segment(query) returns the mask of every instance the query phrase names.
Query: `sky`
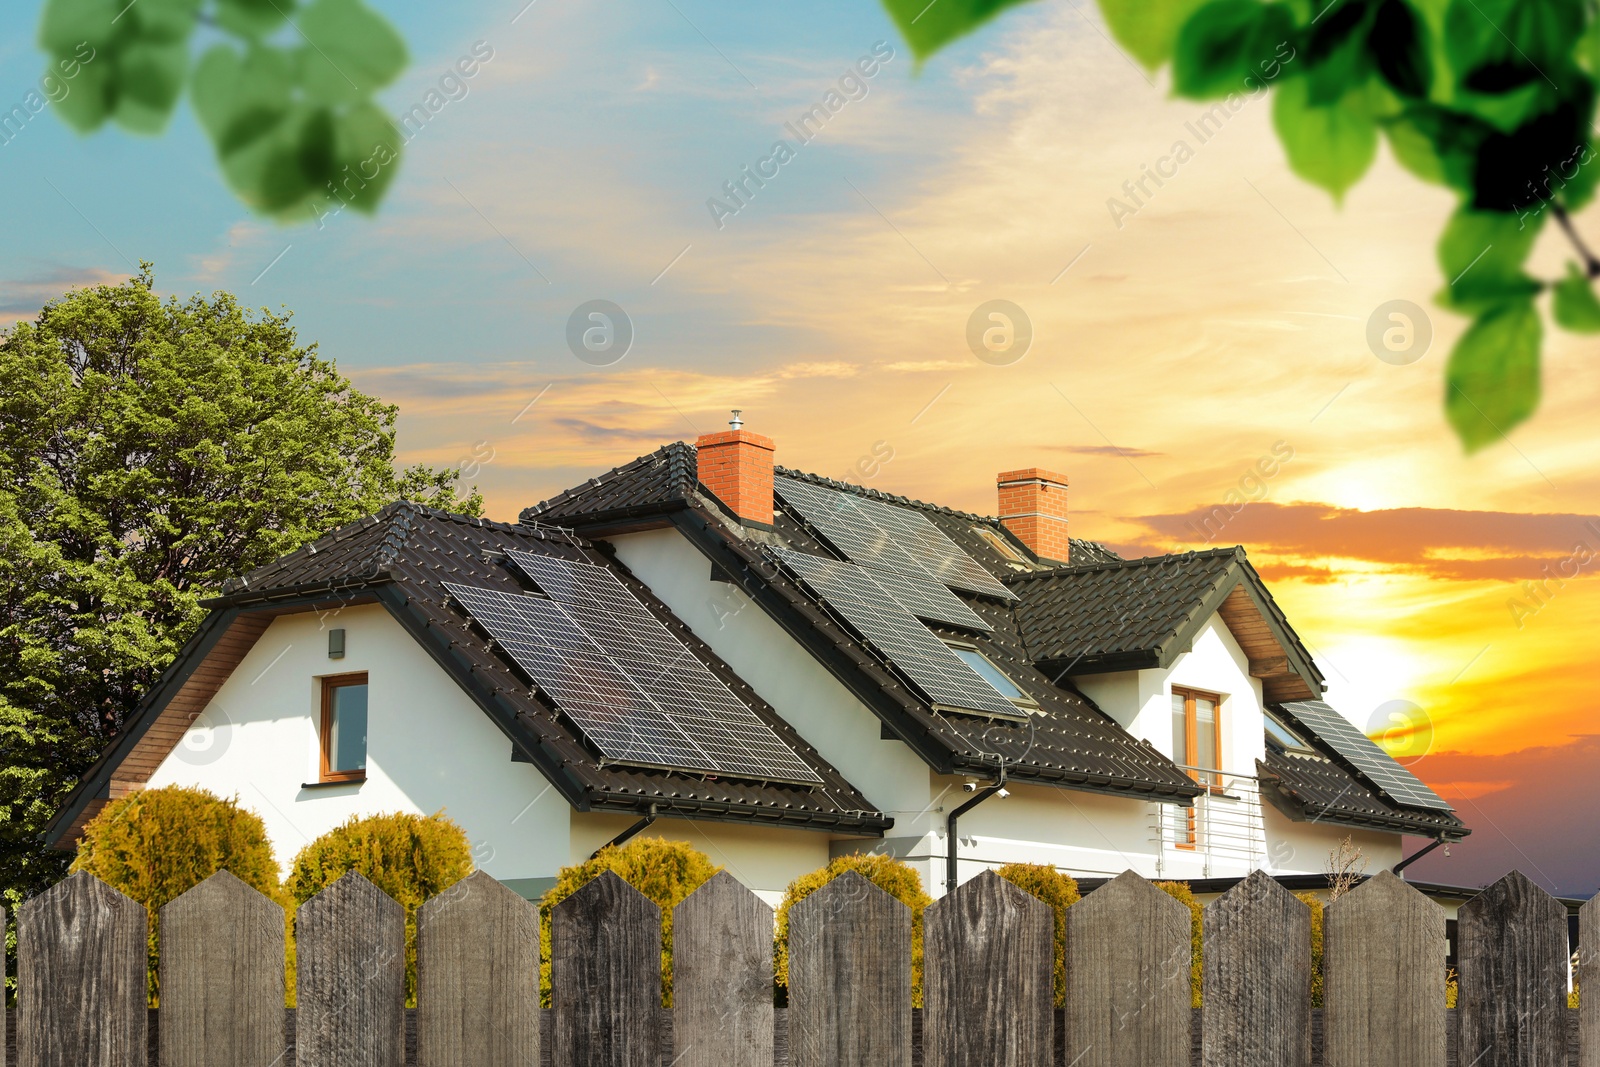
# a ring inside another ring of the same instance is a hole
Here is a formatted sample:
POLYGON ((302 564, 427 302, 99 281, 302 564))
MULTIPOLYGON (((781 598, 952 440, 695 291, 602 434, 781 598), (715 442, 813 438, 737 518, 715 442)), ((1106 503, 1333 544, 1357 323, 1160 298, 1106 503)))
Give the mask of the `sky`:
MULTIPOLYGON (((45 109, 1 146, 0 329, 72 286, 121 279, 149 259, 164 293, 232 291, 250 306, 293 309, 298 331, 363 389, 399 405, 401 459, 469 469, 497 519, 668 442, 724 428, 730 408, 778 443, 779 463, 990 514, 996 472, 1037 465, 1068 474, 1073 532, 1135 555, 1242 543, 1315 655, 1341 712, 1388 743, 1474 827, 1471 839, 1410 868, 1416 878, 1478 886, 1516 866, 1550 890, 1584 896, 1600 888, 1600 741, 1590 664, 1600 609, 1600 466, 1596 454, 1600 364, 1569 334, 1547 336, 1541 412, 1503 442, 1466 457, 1441 417, 1442 366, 1464 322, 1436 306, 1435 241, 1453 202, 1402 172, 1385 153, 1341 205, 1293 176, 1282 158, 1265 96, 1213 118, 1117 50, 1092 3, 1021 6, 919 66, 873 0, 733 6, 702 0, 466 0, 450 5, 379 2, 411 46, 411 66, 379 99, 396 116, 425 100, 462 56, 491 53, 412 137, 383 209, 279 223, 254 218, 227 190, 187 103, 161 136, 73 135, 45 109), (632 328, 626 355, 581 361, 568 346, 569 317, 593 299, 619 305, 632 328), (1031 343, 982 361, 968 342, 969 322, 988 301, 1009 301, 1031 322, 1031 343), (1395 300, 1410 309, 1411 360, 1379 359, 1367 338, 1395 300), (790 145, 775 174, 733 200, 724 187, 770 158, 780 137, 790 145), (833 91, 844 103, 803 141, 787 129, 833 91), (876 48, 875 74, 841 83, 876 48)), ((0 111, 24 99, 43 71, 33 1, 0 8, 0 111)), ((1537 274, 1558 275, 1563 251, 1547 233, 1532 257, 1537 274)))

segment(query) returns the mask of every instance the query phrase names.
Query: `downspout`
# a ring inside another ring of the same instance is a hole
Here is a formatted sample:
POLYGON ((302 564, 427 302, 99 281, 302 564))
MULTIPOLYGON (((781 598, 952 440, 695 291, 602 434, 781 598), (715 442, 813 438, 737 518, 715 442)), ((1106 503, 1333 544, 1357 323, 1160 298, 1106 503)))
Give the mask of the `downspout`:
POLYGON ((1403 869, 1426 856, 1436 849, 1449 843, 1444 836, 1440 836, 1418 852, 1400 862, 1391 869, 1391 873, 1399 875, 1403 869))
POLYGON ((657 812, 656 805, 652 803, 649 808, 649 813, 638 821, 623 831, 606 844, 591 854, 590 859, 594 859, 600 852, 609 847, 619 847, 650 826, 657 818, 657 812))
POLYGON ((978 790, 975 796, 950 812, 947 819, 946 893, 953 891, 956 887, 958 875, 958 847, 957 826, 960 816, 982 803, 994 795, 1005 791, 1004 784, 1004 774, 995 785, 978 790))

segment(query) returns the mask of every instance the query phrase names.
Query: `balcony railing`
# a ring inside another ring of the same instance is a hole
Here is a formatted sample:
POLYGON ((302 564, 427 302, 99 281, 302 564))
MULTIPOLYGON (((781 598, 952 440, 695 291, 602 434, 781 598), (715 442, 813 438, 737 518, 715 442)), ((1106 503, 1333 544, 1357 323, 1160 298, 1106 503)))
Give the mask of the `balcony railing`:
POLYGON ((1202 877, 1211 877, 1216 866, 1224 864, 1231 868, 1255 869, 1266 859, 1265 825, 1258 780, 1255 776, 1229 773, 1218 769, 1178 765, 1212 787, 1211 793, 1195 798, 1192 809, 1169 804, 1154 804, 1151 822, 1158 875, 1177 863, 1198 859, 1202 866, 1202 877))

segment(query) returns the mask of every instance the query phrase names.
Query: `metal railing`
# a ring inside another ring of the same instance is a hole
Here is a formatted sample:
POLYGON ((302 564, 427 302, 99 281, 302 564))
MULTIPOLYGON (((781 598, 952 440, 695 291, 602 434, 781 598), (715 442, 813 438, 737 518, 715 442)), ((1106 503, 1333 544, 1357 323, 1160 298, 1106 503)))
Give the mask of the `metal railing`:
POLYGON ((1170 863, 1186 859, 1199 859, 1203 877, 1210 877, 1219 862, 1249 870, 1257 868, 1266 857, 1265 824, 1258 779, 1253 775, 1234 774, 1217 769, 1178 765, 1212 787, 1212 792, 1195 798, 1192 809, 1170 804, 1154 804, 1151 818, 1158 876, 1170 863))

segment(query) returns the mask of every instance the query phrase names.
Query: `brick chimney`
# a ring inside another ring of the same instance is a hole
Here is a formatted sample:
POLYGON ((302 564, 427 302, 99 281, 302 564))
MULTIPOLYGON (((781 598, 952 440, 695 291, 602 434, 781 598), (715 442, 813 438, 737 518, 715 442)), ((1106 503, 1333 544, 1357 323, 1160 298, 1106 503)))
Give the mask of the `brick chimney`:
POLYGON ((1064 563, 1070 562, 1067 499, 1068 480, 1064 475, 1038 467, 1004 472, 997 476, 1000 522, 1041 559, 1064 563))
POLYGON ((768 437, 743 430, 739 411, 734 410, 729 431, 703 435, 696 442, 698 455, 697 472, 699 481, 720 501, 743 521, 770 527, 774 519, 774 441, 768 437))

